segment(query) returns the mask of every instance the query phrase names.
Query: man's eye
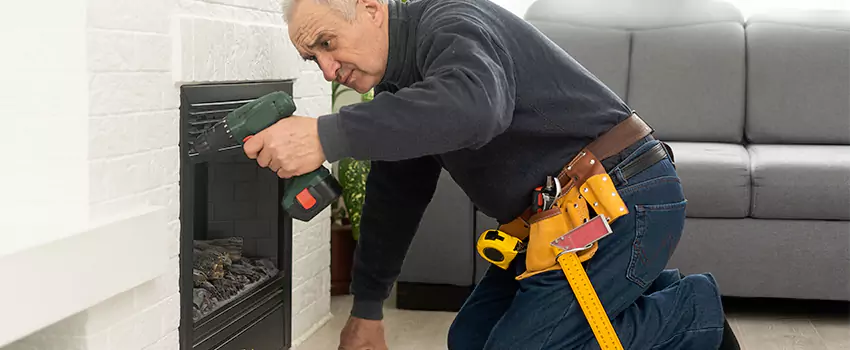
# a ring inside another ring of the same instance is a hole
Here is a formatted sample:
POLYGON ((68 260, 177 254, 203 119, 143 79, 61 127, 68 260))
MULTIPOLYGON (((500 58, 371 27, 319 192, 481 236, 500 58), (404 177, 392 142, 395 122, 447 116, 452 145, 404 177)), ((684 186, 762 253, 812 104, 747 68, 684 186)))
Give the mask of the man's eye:
POLYGON ((327 40, 321 43, 322 47, 328 49, 326 48, 330 48, 330 40, 327 40))

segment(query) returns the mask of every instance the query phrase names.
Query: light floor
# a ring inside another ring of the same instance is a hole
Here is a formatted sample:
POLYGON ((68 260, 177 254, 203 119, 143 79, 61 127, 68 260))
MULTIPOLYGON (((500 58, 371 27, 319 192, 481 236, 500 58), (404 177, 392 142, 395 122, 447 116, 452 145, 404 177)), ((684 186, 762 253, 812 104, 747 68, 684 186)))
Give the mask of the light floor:
MULTIPOLYGON (((727 317, 736 334, 743 349, 750 350, 850 350, 850 311, 847 304, 822 303, 774 302, 734 299, 726 303, 727 317)), ((446 349, 446 333, 456 313, 449 312, 412 311, 394 309, 394 302, 389 301, 385 311, 385 329, 389 350, 405 350, 446 349)), ((339 334, 347 318, 351 305, 351 296, 332 297, 332 310, 334 317, 325 325, 299 346, 295 350, 337 350, 339 334)))

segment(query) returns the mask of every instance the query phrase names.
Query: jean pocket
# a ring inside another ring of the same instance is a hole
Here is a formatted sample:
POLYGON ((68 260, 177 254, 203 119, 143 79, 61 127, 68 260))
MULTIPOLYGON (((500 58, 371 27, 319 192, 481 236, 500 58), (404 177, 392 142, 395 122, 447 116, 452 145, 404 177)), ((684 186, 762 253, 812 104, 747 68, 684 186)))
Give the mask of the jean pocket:
POLYGON ((643 288, 649 286, 666 266, 680 239, 684 226, 687 199, 676 202, 661 204, 635 205, 635 232, 634 241, 632 245, 631 258, 627 274, 628 279, 643 288))

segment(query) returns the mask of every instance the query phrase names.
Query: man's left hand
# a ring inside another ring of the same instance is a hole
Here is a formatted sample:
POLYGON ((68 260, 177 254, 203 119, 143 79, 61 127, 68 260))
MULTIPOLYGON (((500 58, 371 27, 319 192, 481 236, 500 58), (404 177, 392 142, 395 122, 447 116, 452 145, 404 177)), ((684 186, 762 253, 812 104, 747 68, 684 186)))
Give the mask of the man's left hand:
POLYGON ((271 170, 276 172, 280 178, 288 178, 308 173, 323 165, 325 158, 318 134, 317 119, 313 118, 294 115, 281 120, 250 138, 243 145, 244 152, 251 159, 256 159, 260 167, 267 167, 271 170))

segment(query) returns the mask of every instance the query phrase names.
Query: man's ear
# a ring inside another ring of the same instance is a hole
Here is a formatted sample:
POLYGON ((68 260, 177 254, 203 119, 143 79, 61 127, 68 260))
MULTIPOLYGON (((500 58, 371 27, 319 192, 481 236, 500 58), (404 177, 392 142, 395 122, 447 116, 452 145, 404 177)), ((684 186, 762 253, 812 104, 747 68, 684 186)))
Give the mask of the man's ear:
POLYGON ((358 0, 358 5, 363 6, 365 9, 368 16, 369 21, 379 26, 381 25, 384 19, 383 13, 384 9, 384 5, 380 3, 376 0, 358 0))

